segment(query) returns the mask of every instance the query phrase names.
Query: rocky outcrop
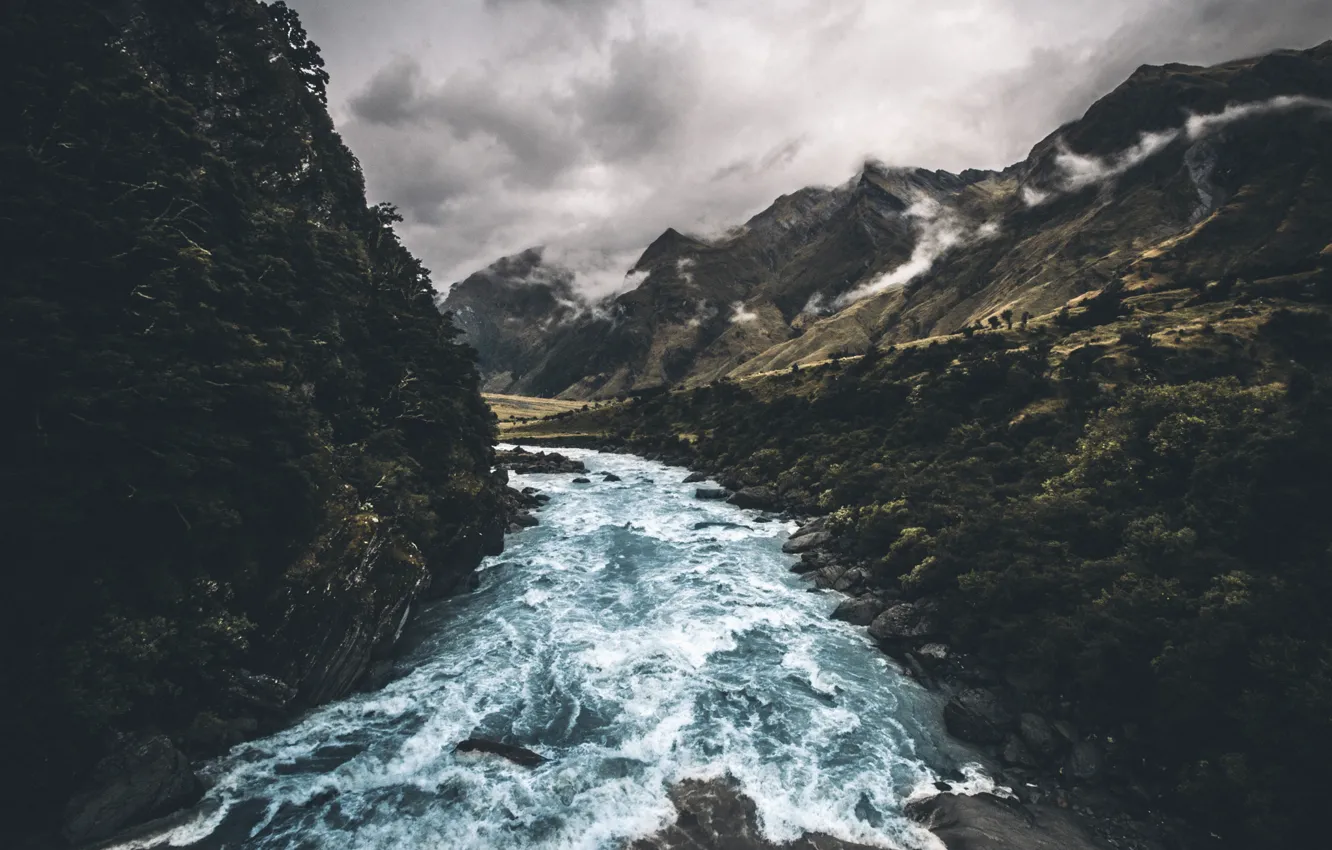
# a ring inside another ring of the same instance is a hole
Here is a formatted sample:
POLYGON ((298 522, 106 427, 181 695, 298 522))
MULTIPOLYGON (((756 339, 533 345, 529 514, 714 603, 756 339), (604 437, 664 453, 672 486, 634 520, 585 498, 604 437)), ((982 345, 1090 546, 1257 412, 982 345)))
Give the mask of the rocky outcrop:
POLYGON ((870 850, 866 846, 842 841, 825 835, 807 833, 793 842, 775 843, 763 837, 754 802, 739 791, 738 785, 732 778, 715 780, 685 780, 670 788, 670 797, 679 814, 677 821, 653 836, 635 841, 629 850, 870 850))
POLYGON ((831 533, 824 531, 819 531, 788 539, 782 546, 782 551, 789 554, 797 554, 823 547, 831 543, 834 539, 831 533))
POLYGON ((508 470, 518 474, 563 474, 586 473, 586 465, 581 461, 571 459, 557 452, 529 452, 520 447, 506 451, 496 451, 495 462, 498 468, 508 470))
POLYGON ((840 603, 832 615, 833 619, 841 620, 859 626, 868 626, 884 610, 888 603, 878 595, 871 592, 857 597, 847 599, 840 603))
POLYGON ((106 837, 129 825, 162 815, 193 802, 202 791, 187 757, 164 735, 142 735, 125 739, 96 766, 87 786, 69 801, 64 812, 62 835, 72 844, 78 845, 106 837))
POLYGON ((740 489, 729 497, 728 502, 738 507, 750 509, 767 510, 778 510, 782 505, 780 496, 774 488, 767 486, 754 486, 740 489))
POLYGON ((957 693, 944 707, 944 721, 948 732, 960 740, 980 744, 995 744, 1003 742, 1016 719, 999 695, 986 688, 967 688, 957 693))
POLYGON ((948 850, 1109 850, 1109 846, 1090 835, 1074 815, 1058 808, 1043 806, 1024 806, 1016 801, 987 794, 970 796, 947 793, 909 804, 906 810, 907 815, 935 833, 948 850))
POLYGON ((881 614, 870 624, 869 631, 871 636, 882 642, 898 642, 920 639, 938 633, 939 629, 932 604, 925 602, 901 602, 889 608, 881 614))

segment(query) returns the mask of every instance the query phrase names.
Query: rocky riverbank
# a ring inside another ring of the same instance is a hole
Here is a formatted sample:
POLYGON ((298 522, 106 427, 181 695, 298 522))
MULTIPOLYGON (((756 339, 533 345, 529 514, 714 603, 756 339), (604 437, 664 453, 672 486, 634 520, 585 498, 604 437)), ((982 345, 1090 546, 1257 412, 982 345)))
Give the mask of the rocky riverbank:
MULTIPOLYGON (((691 469, 682 482, 699 484, 696 498, 722 499, 737 505, 804 521, 782 548, 801 557, 791 568, 819 590, 833 590, 846 596, 831 616, 865 628, 881 649, 921 684, 946 696, 942 719, 951 736, 974 747, 997 781, 1012 792, 1012 797, 977 800, 942 792, 937 804, 913 808, 913 815, 931 827, 948 847, 1025 850, 1047 847, 1109 847, 1142 850, 1196 846, 1197 840, 1187 826, 1160 812, 1157 792, 1141 767, 1120 760, 1114 736, 1079 728, 1073 719, 1075 706, 1066 700, 1052 704, 1038 684, 1024 680, 1020 671, 989 668, 951 646, 938 603, 927 595, 907 600, 898 589, 875 585, 873 564, 850 554, 850 543, 834 534, 827 516, 814 516, 810 505, 791 503, 774 486, 739 479, 726 470, 704 469, 684 446, 642 451, 615 438, 577 437, 523 440, 530 445, 563 446, 629 453, 691 469), (1068 843, 1072 834, 1083 835, 1082 844, 1068 843)), ((714 787, 705 794, 687 793, 688 806, 723 795, 714 787)))
MULTIPOLYGON (((381 688, 392 676, 400 638, 416 604, 474 588, 474 571, 483 557, 503 552, 503 535, 538 523, 535 512, 550 499, 529 487, 522 491, 503 485, 500 511, 484 534, 459 546, 452 561, 427 569, 413 546, 404 543, 377 516, 348 508, 347 515, 334 524, 306 559, 308 577, 291 589, 281 646, 288 652, 284 677, 233 670, 221 690, 228 698, 204 713, 181 736, 152 731, 120 738, 65 807, 61 839, 73 846, 86 846, 194 804, 204 789, 195 765, 249 739, 272 733, 288 725, 299 713, 352 692, 381 688)), ((529 454, 497 452, 495 476, 507 486, 508 470, 578 473, 584 466, 557 454, 529 454)), ((34 837, 34 849, 55 839, 34 837)))

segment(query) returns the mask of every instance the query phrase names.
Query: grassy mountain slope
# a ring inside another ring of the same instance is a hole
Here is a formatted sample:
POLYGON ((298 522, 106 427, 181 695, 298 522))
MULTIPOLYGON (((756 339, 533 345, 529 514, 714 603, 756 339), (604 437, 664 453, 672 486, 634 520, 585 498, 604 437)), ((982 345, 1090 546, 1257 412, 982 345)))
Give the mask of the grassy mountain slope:
MULTIPOLYGON (((650 274, 636 290, 618 297, 596 317, 550 323, 535 348, 561 352, 557 368, 534 363, 520 382, 522 392, 578 398, 601 397, 668 384, 701 385, 727 374, 744 376, 866 351, 870 345, 925 338, 1012 312, 1041 315, 1114 282, 1134 288, 1256 278, 1317 267, 1328 242, 1328 106, 1307 103, 1204 126, 1196 136, 1184 131, 1190 115, 1219 115, 1237 104, 1266 103, 1277 97, 1332 100, 1332 42, 1307 51, 1285 51, 1208 68, 1175 65, 1143 68, 1084 114, 1037 145, 1027 159, 999 173, 973 171, 959 175, 869 165, 856 181, 833 190, 809 189, 786 196, 731 235, 708 243, 670 231, 645 253, 637 268, 650 274), (923 272, 850 305, 838 298, 922 258, 923 272), (928 250, 931 239, 952 238, 945 250, 928 250), (1090 179, 1088 167, 1105 171, 1104 179, 1090 179)), ((482 371, 494 371, 482 350, 482 371)))

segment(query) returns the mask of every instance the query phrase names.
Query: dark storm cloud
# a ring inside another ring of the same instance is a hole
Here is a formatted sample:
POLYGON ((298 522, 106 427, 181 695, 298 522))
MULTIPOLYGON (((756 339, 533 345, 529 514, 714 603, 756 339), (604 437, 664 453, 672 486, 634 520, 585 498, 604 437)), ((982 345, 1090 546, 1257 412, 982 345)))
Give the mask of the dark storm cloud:
POLYGON ((622 284, 624 268, 664 228, 719 232, 802 185, 844 183, 865 158, 933 168, 1001 167, 1023 157, 1032 144, 1080 112, 1143 63, 1210 63, 1285 47, 1306 47, 1332 36, 1332 3, 1321 0, 985 0, 621 0, 386 0, 373 6, 357 0, 293 0, 330 63, 335 117, 364 166, 372 196, 399 203, 408 218, 405 237, 446 285, 501 255, 539 244, 579 267, 584 285, 600 290, 622 284))

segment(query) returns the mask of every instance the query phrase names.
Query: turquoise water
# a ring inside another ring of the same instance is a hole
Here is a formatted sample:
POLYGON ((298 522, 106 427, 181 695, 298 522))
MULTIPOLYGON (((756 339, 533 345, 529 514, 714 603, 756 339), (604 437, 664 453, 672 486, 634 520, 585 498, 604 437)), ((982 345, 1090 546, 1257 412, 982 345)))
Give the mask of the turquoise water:
POLYGON ((574 485, 569 475, 513 476, 513 486, 534 486, 553 496, 537 527, 509 535, 506 553, 483 563, 478 591, 422 610, 410 631, 399 678, 383 689, 319 708, 285 732, 240 746, 206 770, 214 786, 195 813, 168 833, 122 845, 266 848, 440 848, 614 848, 675 820, 666 789, 681 778, 732 775, 756 802, 764 831, 776 841, 813 831, 884 847, 937 847, 935 840, 900 816, 905 799, 926 792, 940 773, 964 766, 939 729, 937 699, 900 674, 859 629, 827 618, 839 598, 791 575, 781 544, 795 526, 781 522, 757 523, 758 513, 694 499, 684 471, 634 457, 569 450, 592 470, 616 473, 622 482, 574 485), (535 749, 550 760, 532 771, 491 756, 454 754, 454 744, 472 735, 493 738, 535 749))

